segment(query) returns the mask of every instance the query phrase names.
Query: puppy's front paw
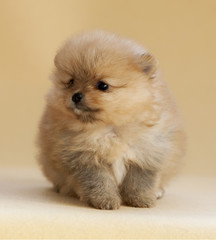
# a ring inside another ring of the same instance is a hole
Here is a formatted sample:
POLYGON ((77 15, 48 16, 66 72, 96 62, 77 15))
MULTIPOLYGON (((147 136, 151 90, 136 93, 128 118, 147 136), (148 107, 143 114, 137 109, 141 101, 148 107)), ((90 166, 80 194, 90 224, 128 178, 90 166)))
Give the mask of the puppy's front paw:
POLYGON ((92 206, 98 209, 109 210, 114 210, 119 209, 121 202, 121 200, 119 196, 118 195, 114 196, 112 195, 108 195, 110 196, 101 196, 93 197, 87 201, 92 206))
POLYGON ((138 194, 128 194, 124 199, 124 203, 129 206, 137 207, 142 208, 150 208, 155 206, 156 200, 156 196, 152 195, 152 194, 149 196, 145 194, 141 193, 136 193, 138 194))

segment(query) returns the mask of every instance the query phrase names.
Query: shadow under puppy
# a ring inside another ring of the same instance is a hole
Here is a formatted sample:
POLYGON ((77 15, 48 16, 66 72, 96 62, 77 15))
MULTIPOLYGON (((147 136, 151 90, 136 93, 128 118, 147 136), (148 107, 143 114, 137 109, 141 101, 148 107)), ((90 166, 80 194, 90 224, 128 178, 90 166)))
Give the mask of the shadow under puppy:
POLYGON ((46 176, 60 193, 75 196, 95 207, 101 209, 118 209, 121 203, 136 207, 153 207, 157 198, 162 196, 164 186, 179 167, 180 160, 184 152, 184 132, 175 103, 159 73, 156 59, 141 46, 130 40, 121 38, 111 33, 97 31, 77 35, 68 40, 59 51, 55 58, 55 67, 52 78, 54 84, 47 97, 47 105, 40 123, 38 143, 40 150, 39 161, 46 176))

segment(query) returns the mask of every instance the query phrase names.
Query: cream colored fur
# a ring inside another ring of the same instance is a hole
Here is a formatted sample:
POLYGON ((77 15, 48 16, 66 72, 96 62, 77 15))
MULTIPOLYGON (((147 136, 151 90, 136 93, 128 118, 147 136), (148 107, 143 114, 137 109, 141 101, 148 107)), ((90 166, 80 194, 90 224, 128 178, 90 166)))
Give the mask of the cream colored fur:
MULTIPOLYGON (((52 78, 54 84, 47 97, 47 105, 41 121, 39 138, 40 156, 40 163, 46 176, 51 180, 59 191, 65 194, 76 195, 82 199, 88 201, 97 208, 119 208, 118 200, 113 201, 104 199, 98 204, 88 198, 84 192, 81 181, 76 179, 76 164, 85 169, 95 167, 100 168, 112 177, 116 182, 117 188, 121 187, 130 166, 137 166, 144 171, 156 171, 155 183, 149 196, 156 194, 169 180, 178 170, 184 151, 184 133, 181 120, 175 103, 158 69, 157 60, 143 48, 134 42, 105 32, 91 32, 75 36, 68 40, 58 52, 55 59, 55 67, 52 78), (82 109, 78 109, 71 99, 76 92, 81 92, 85 95, 81 105, 82 109), (105 92, 98 90, 97 85, 98 81, 103 81, 109 85, 109 89, 105 92), (69 158, 76 153, 79 159, 76 163, 69 158), (69 85, 72 78, 74 81, 73 86, 69 85), (86 107, 92 111, 84 111, 86 107), (108 204, 104 204, 107 200, 108 204)), ((79 168, 79 176, 86 177, 79 168)))

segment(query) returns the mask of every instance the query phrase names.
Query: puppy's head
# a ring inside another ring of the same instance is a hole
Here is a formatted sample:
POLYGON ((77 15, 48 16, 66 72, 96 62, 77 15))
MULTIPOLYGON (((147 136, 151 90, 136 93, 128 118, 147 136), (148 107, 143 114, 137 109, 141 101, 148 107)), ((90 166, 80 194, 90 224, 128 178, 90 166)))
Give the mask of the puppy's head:
POLYGON ((65 43, 55 57, 55 69, 52 78, 54 82, 55 86, 52 92, 52 104, 82 122, 92 123, 97 121, 101 121, 107 123, 120 125, 128 122, 133 121, 143 114, 148 116, 152 99, 151 88, 157 69, 157 61, 144 49, 134 42, 120 38, 112 34, 101 32, 93 32, 75 36, 65 43))

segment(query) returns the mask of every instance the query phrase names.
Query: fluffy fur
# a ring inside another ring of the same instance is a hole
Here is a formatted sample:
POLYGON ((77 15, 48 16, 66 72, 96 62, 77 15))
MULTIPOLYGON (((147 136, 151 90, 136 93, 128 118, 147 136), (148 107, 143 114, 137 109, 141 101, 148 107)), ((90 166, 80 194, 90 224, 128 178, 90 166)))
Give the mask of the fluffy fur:
POLYGON ((141 46, 134 42, 109 33, 101 32, 92 32, 77 35, 68 40, 59 51, 55 58, 55 67, 52 78, 54 84, 47 97, 47 105, 40 124, 39 139, 40 155, 39 160, 44 173, 60 193, 76 196, 98 209, 118 209, 121 203, 136 207, 153 207, 157 198, 162 196, 163 188, 168 181, 176 172, 180 165, 180 160, 184 152, 184 133, 177 109, 173 99, 159 73, 157 60, 141 46), (76 103, 71 98, 78 92, 84 95, 80 102, 76 103), (108 84, 108 89, 104 91, 97 88, 100 81, 108 84))

